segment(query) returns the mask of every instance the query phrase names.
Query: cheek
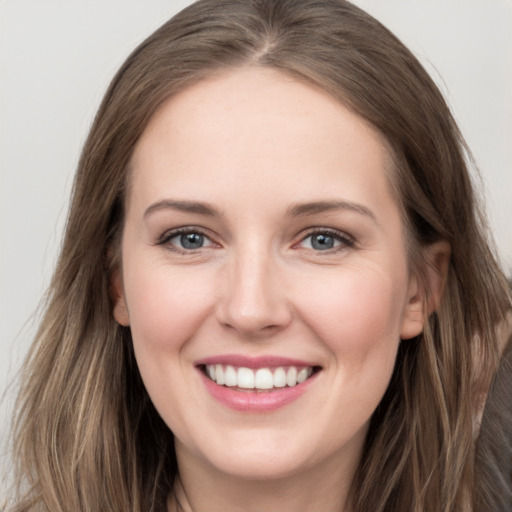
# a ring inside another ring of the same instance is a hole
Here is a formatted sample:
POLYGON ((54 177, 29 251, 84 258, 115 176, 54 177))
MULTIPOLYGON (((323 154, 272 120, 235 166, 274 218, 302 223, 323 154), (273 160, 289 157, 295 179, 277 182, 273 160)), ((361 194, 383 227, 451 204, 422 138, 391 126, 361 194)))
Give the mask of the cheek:
POLYGON ((333 428, 352 432, 366 424, 381 400, 388 386, 395 364, 400 338, 400 329, 404 299, 405 283, 397 275, 397 282, 380 272, 354 271, 339 272, 339 278, 316 286, 311 286, 308 294, 301 294, 309 299, 302 303, 302 316, 319 342, 328 348, 334 365, 332 369, 332 390, 338 390, 336 399, 327 405, 333 428), (349 419, 346 411, 351 411, 349 419))
POLYGON ((175 351, 180 349, 194 333, 207 315, 211 301, 211 290, 206 289, 205 284, 212 281, 205 279, 201 272, 171 271, 165 267, 157 267, 152 269, 140 269, 134 268, 133 272, 126 271, 125 294, 126 292, 133 341, 136 352, 149 351, 175 351))
POLYGON ((167 265, 158 265, 153 267, 143 266, 127 268, 125 272, 125 286, 135 358, 144 384, 156 409, 172 431, 181 438, 186 439, 188 435, 187 429, 183 424, 182 419, 190 415, 189 408, 196 399, 187 385, 184 376, 193 369, 187 350, 190 341, 209 315, 212 290, 205 289, 205 282, 209 282, 201 272, 188 272, 184 270, 171 270, 167 265))
POLYGON ((331 279, 313 280, 307 284, 307 290, 299 291, 302 316, 310 326, 337 356, 340 360, 363 364, 371 354, 377 354, 393 364, 396 347, 399 341, 405 294, 405 277, 383 272, 378 269, 345 268, 341 271, 333 272, 331 279))

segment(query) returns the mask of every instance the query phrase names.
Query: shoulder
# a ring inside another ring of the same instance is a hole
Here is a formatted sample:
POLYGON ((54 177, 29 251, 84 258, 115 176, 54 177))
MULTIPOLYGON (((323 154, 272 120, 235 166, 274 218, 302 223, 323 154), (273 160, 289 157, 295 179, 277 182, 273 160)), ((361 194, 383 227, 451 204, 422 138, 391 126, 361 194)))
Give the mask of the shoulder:
POLYGON ((508 324, 507 329, 507 335, 503 337, 505 346, 498 370, 495 375, 491 384, 483 413, 479 436, 477 440, 475 466, 477 510, 484 512, 501 512, 512 510, 512 333, 508 324))

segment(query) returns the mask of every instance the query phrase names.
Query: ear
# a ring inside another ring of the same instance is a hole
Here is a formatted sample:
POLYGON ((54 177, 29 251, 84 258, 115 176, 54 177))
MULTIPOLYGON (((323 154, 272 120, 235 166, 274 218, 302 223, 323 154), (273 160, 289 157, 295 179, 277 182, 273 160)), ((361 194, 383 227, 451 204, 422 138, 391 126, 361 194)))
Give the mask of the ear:
POLYGON ((438 309, 443 293, 448 273, 451 250, 450 245, 447 241, 442 240, 426 246, 423 250, 423 259, 425 267, 423 270, 424 279, 420 279, 417 274, 412 276, 410 280, 408 295, 408 301, 406 305, 402 322, 401 339, 410 339, 419 335, 423 330, 425 323, 430 315, 438 309))
POLYGON ((130 326, 128 309, 126 303, 123 284, 119 268, 116 268, 112 274, 110 283, 112 300, 113 302, 113 316, 118 323, 123 326, 130 326))

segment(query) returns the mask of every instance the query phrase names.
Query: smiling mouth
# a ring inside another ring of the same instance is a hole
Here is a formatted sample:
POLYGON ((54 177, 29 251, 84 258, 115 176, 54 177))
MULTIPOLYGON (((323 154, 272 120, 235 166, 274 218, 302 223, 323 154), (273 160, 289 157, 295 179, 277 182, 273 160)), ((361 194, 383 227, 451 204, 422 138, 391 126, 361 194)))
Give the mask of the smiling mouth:
POLYGON ((279 390, 285 388, 291 388, 303 383, 322 368, 315 366, 304 367, 296 366, 281 366, 274 368, 265 367, 256 369, 219 364, 207 364, 199 366, 203 373, 212 381, 218 385, 230 388, 237 391, 254 392, 266 392, 279 390))

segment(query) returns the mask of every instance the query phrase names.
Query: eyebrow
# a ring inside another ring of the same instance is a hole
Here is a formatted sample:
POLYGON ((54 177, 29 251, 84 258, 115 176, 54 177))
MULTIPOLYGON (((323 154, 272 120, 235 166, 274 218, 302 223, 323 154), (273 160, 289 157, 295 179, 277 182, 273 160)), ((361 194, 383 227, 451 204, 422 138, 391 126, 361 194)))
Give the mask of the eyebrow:
POLYGON ((213 217, 217 217, 221 215, 214 207, 202 202, 173 200, 169 199, 165 199, 152 204, 144 211, 144 217, 146 217, 150 214, 156 211, 171 209, 174 210, 190 213, 213 217))
POLYGON ((363 205, 345 201, 334 200, 332 201, 321 201, 297 204, 291 206, 288 210, 288 215, 294 217, 315 215, 316 214, 339 210, 346 210, 355 212, 370 218, 375 222, 377 222, 376 216, 370 209, 363 205))
MULTIPOLYGON (((377 222, 375 214, 369 209, 361 204, 344 201, 335 200, 331 201, 319 201, 295 204, 288 208, 287 212, 288 216, 294 217, 311 216, 316 214, 339 210, 346 210, 355 212, 368 217, 377 222)), ((165 199, 152 204, 144 211, 144 218, 156 211, 165 210, 170 209, 190 213, 213 217, 220 217, 219 211, 209 204, 202 202, 165 199)))

